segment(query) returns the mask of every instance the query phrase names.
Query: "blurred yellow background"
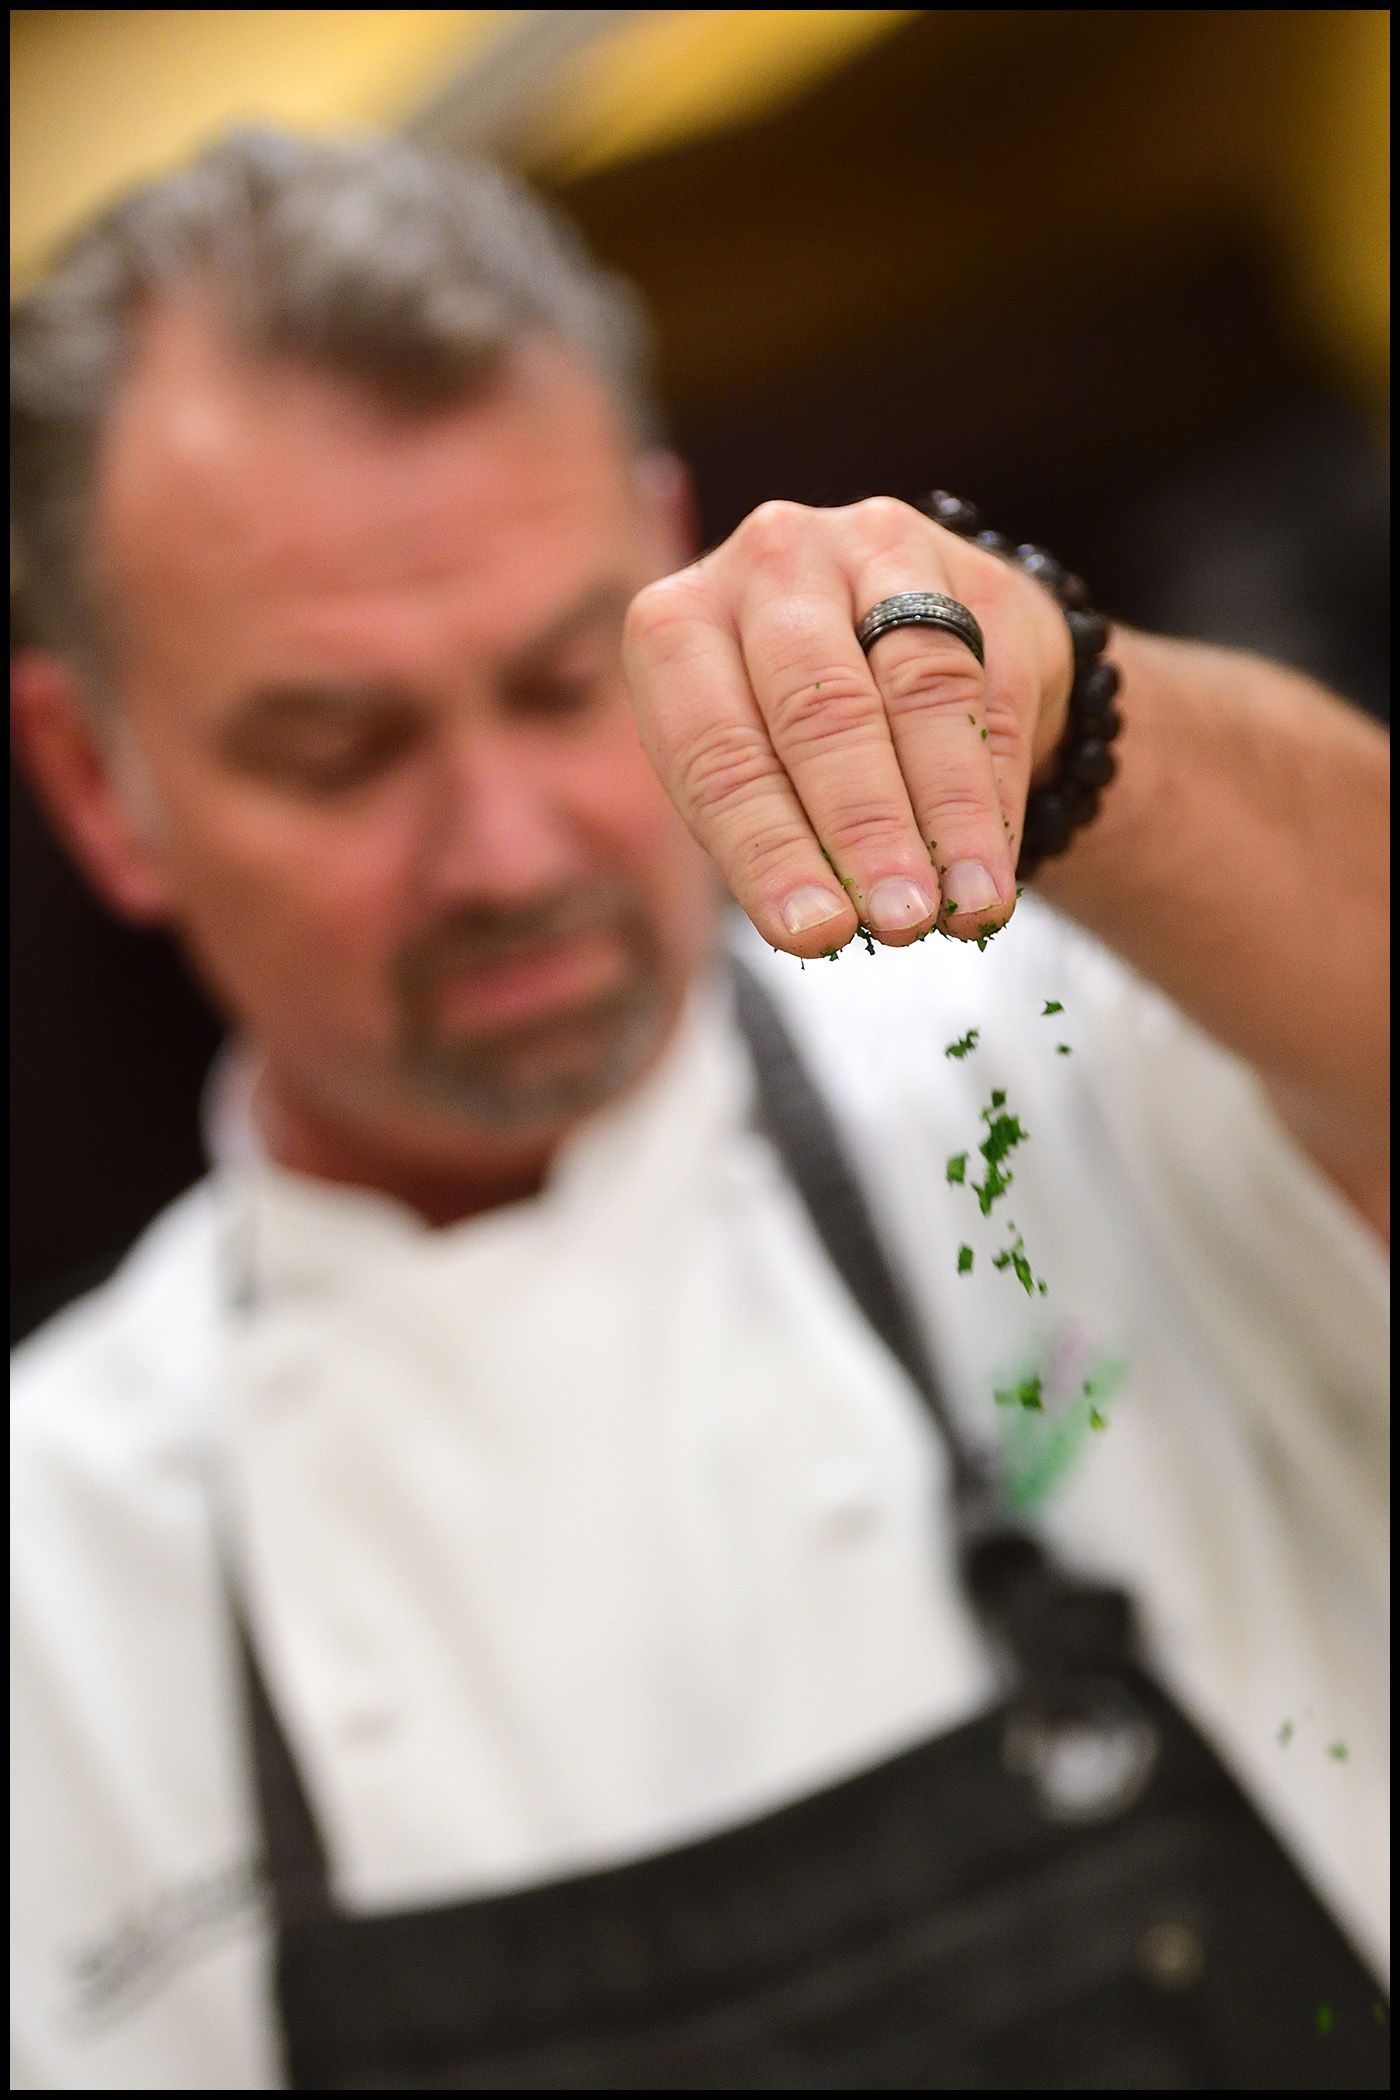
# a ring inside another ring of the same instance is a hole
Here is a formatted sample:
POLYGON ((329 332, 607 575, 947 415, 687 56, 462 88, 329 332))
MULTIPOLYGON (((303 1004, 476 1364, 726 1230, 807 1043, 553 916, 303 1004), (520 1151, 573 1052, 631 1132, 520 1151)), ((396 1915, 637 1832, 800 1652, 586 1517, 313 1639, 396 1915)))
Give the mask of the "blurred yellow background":
POLYGON ((1300 322, 1373 403, 1385 399, 1388 346, 1388 11, 1158 11, 1140 15, 1097 107, 1076 103, 1073 83, 1083 64, 1043 65, 1046 32, 1075 60, 1122 40, 1123 22, 1110 11, 688 10, 594 12, 477 10, 19 10, 12 14, 12 279, 23 285, 66 232, 122 185, 167 166, 229 122, 262 118, 316 132, 410 123, 427 108, 470 99, 473 75, 497 86, 495 121, 474 136, 563 193, 603 171, 668 154, 708 134, 754 122, 913 23, 938 39, 927 104, 932 175, 943 115, 964 116, 970 94, 985 100, 987 167, 970 166, 940 225, 940 241, 958 256, 1008 253, 997 165, 1025 131, 1028 102, 1050 145, 1034 193, 1011 200, 1011 210, 1040 230, 1138 227, 1147 237, 1204 195, 1248 213, 1279 244, 1300 322))
MULTIPOLYGON (((1383 718, 1389 705, 1388 411, 1388 14, 1379 10, 939 10, 20 11, 12 16, 12 285, 31 284, 56 244, 123 186, 166 169, 230 124, 260 120, 316 134, 394 128, 447 151, 488 152, 531 176, 568 211, 602 261, 634 278, 650 305, 674 439, 693 470, 703 539, 712 544, 764 497, 840 503, 877 490, 910 498, 937 481, 977 500, 991 524, 1049 545, 1090 579, 1107 610, 1152 630, 1209 637, 1296 663, 1383 718)), ((98 1274, 160 1205, 202 1170, 194 1105, 220 1026, 170 951, 105 919, 65 863, 19 780, 12 776, 12 1335, 98 1274)))

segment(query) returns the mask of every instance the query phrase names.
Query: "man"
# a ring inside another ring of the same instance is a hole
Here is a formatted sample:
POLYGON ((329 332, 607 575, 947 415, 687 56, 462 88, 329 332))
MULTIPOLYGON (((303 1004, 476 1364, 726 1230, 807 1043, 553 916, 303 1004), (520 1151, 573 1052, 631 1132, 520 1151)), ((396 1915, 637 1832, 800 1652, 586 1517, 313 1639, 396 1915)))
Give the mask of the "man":
MULTIPOLYGON (((390 145, 326 149, 244 137, 128 202, 82 239, 18 316, 18 528, 49 643, 18 667, 15 727, 55 823, 114 909, 173 927, 234 1026, 211 1108, 212 1175, 156 1223, 113 1281, 27 1344, 16 1364, 17 2084, 89 2088, 626 2081, 619 2073, 504 2072, 489 2037, 494 1995, 585 1990, 590 2016, 662 1949, 615 1945, 612 1869, 704 1861, 703 1891, 765 1818, 967 1724, 998 1692, 949 1529, 960 1438, 990 1448, 1015 1504, 1078 1573, 1131 1587, 1154 1669, 1216 1740, 1365 1958, 1379 1961, 1383 1726, 1384 737, 1301 677, 1229 653, 1115 633, 1125 727, 1103 810, 1036 879, 1059 918, 1015 897, 1027 795, 1052 776, 1066 733, 1069 629, 1040 582, 897 503, 818 513, 771 504, 695 563, 681 468, 657 444, 629 310, 525 197, 390 145), (765 940, 735 939, 832 1106, 932 1349, 951 1414, 943 1436, 841 1287, 753 1115, 754 1070, 723 963, 719 892, 704 847, 765 940), (465 1932, 423 2016, 487 2024, 431 2057, 307 2072, 378 1999, 433 1972, 419 1934, 465 1932), (856 623, 907 590, 940 591, 976 616, 986 663, 945 627, 903 626, 862 650, 856 623), (310 1889, 321 1873, 370 1982, 307 1954, 310 1889), (1000 1094, 1017 1118, 1014 1205, 972 1190, 1000 1094), (303 1850, 263 1903, 257 1862, 303 1850)), ((1191 1980, 1191 1926, 1143 1955, 1164 1991, 1191 1980)), ((827 2082, 811 2028, 802 2045, 766 2082, 827 2082)), ((654 1980, 647 2003, 681 2069, 697 2074, 654 1980)), ((695 1956, 744 1958, 745 1910, 695 1956)))

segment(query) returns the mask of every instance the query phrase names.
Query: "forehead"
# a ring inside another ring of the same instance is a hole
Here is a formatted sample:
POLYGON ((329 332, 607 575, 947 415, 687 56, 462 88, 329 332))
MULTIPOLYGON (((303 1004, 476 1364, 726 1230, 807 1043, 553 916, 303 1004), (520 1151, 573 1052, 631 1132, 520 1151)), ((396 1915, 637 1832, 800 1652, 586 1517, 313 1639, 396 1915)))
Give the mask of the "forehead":
POLYGON ((147 316, 105 437, 96 501, 97 565, 117 618, 135 644, 213 647, 356 647, 367 635, 452 622, 481 647, 508 646, 519 619, 566 601, 624 552, 632 511, 628 448, 602 386, 565 352, 543 341, 522 346, 480 393, 446 410, 412 418, 386 410, 349 385, 302 365, 242 356, 198 308, 170 306, 147 316))

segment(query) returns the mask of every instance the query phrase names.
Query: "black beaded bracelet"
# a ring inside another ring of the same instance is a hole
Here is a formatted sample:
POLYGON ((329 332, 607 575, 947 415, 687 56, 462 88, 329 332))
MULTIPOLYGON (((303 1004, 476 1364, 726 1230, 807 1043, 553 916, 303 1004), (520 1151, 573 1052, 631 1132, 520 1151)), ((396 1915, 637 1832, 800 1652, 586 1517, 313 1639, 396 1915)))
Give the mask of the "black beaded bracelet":
POLYGON ((1118 768, 1111 746, 1123 726, 1115 701, 1120 681, 1116 667, 1102 658, 1111 632, 1105 616, 1090 608, 1087 585, 1049 553, 1031 543, 1016 545, 1003 535, 982 529, 974 506, 943 491, 934 491, 915 505, 926 517, 990 552, 1005 556, 1050 591, 1064 612, 1070 630, 1075 665, 1066 727, 1052 780, 1030 793, 1016 872, 1018 880, 1029 880, 1044 860, 1064 852, 1074 834, 1096 816, 1103 793, 1118 768))

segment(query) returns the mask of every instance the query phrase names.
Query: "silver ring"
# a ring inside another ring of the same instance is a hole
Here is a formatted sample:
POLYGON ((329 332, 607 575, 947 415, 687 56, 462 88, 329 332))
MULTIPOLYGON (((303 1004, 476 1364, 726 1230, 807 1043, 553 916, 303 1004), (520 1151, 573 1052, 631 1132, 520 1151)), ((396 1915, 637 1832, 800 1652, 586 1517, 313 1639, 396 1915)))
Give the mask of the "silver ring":
POLYGON ((984 641, 980 625, 970 610, 959 601, 941 593, 909 590, 880 601, 865 614, 856 628, 857 639, 866 655, 880 636, 898 627, 912 625, 938 628, 956 635, 972 652, 980 665, 985 665, 984 641))

